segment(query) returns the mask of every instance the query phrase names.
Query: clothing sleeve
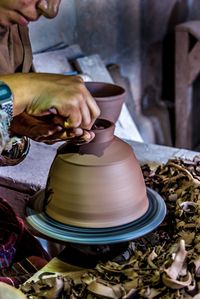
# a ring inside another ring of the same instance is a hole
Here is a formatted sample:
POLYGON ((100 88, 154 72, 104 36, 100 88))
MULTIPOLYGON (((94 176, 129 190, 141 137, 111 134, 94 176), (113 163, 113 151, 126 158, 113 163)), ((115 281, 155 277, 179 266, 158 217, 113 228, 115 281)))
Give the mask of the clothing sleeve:
POLYGON ((1 110, 0 111, 0 155, 4 149, 9 142, 10 139, 9 134, 9 117, 7 113, 5 111, 1 110))

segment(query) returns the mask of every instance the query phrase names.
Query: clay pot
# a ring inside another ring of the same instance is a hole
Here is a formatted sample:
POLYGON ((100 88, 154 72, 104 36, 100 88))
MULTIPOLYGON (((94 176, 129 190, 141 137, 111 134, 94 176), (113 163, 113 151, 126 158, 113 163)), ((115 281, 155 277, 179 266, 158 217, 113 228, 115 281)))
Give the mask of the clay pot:
POLYGON ((121 87, 115 84, 96 82, 86 82, 85 84, 87 88, 91 94, 95 99, 100 109, 101 113, 99 118, 109 120, 115 123, 117 120, 121 111, 122 105, 125 99, 125 90, 121 87))
POLYGON ((119 226, 133 221, 144 215, 148 208, 149 203, 147 198, 146 189, 140 166, 130 146, 119 138, 113 135, 115 125, 107 120, 97 120, 93 129, 96 135, 95 139, 88 144, 79 146, 74 144, 67 144, 61 147, 50 169, 46 190, 44 208, 45 212, 48 216, 61 223, 74 226, 86 228, 103 228, 119 226))

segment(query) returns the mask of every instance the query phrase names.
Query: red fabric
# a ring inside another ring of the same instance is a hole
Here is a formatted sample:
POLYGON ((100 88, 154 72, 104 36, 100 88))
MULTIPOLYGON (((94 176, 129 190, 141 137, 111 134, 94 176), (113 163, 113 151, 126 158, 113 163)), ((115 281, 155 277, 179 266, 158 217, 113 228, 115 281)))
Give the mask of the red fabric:
POLYGON ((20 262, 14 263, 12 266, 1 271, 0 272, 0 282, 3 282, 11 285, 16 287, 17 288, 27 280, 35 273, 47 264, 46 260, 37 256, 33 256, 24 259, 20 262))
POLYGON ((24 282, 47 263, 49 259, 49 257, 45 250, 42 247, 37 239, 33 235, 29 233, 25 227, 22 219, 17 216, 8 202, 1 198, 0 199, 0 281, 13 285, 17 287, 24 282))
POLYGON ((10 266, 14 258, 16 251, 16 245, 17 243, 20 239, 23 233, 24 229, 24 224, 22 220, 16 216, 16 215, 13 210, 8 203, 8 202, 0 198, 0 269, 3 269, 10 266))

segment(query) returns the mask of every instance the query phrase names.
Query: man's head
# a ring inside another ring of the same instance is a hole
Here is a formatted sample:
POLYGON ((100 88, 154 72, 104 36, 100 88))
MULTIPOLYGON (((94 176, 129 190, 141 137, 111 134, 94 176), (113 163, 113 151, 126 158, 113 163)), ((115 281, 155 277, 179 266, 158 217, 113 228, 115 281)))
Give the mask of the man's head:
POLYGON ((56 16, 58 11, 61 0, 0 0, 0 25, 3 26, 10 26, 13 24, 27 25, 30 21, 35 21, 42 15, 48 18, 52 18, 56 16))

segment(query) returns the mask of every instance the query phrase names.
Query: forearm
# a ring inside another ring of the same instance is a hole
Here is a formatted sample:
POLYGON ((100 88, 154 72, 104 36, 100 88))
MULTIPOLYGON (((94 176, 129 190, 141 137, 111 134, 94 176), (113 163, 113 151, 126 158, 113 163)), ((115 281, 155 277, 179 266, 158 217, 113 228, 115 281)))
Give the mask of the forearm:
POLYGON ((70 128, 75 128, 79 127, 89 130, 100 113, 99 109, 95 101, 87 89, 82 79, 77 76, 66 76, 57 74, 35 73, 18 73, 10 75, 0 76, 0 79, 9 85, 14 97, 13 108, 13 112, 14 116, 26 111, 29 115, 36 116, 41 116, 53 113, 55 113, 67 120, 70 128))

